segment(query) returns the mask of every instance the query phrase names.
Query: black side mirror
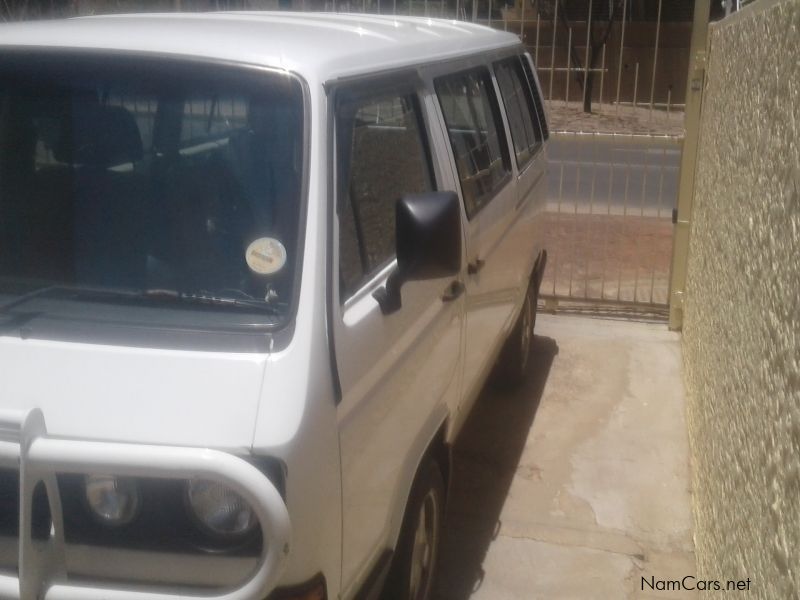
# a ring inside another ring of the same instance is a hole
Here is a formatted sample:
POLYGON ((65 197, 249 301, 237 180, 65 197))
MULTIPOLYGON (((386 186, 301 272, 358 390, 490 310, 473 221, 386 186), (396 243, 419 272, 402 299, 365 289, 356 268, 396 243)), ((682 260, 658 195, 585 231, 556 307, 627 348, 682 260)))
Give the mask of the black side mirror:
POLYGON ((460 272, 462 259, 462 235, 460 205, 456 192, 429 192, 403 196, 396 204, 396 230, 397 268, 388 277, 385 287, 379 289, 373 294, 384 314, 390 314, 401 307, 401 287, 406 281, 432 279, 456 275, 460 272))

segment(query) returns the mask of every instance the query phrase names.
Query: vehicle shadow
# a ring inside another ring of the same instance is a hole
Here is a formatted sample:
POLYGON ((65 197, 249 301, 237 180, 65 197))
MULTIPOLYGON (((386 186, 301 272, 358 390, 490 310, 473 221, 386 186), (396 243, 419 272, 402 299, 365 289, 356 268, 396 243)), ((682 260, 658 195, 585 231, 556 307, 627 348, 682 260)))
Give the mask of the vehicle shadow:
POLYGON ((435 598, 439 600, 465 600, 482 584, 483 576, 482 564, 490 544, 500 530, 500 515, 534 420, 553 361, 558 352, 556 340, 537 335, 533 342, 529 375, 521 387, 512 391, 501 391, 489 384, 483 389, 455 444, 452 476, 447 518, 444 525, 435 598))

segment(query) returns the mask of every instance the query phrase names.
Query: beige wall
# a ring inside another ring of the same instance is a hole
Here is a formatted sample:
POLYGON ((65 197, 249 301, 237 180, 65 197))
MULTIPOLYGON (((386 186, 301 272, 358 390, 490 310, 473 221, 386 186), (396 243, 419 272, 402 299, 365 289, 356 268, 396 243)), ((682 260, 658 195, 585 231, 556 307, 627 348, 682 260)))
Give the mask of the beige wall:
POLYGON ((699 575, 712 579, 751 577, 754 598, 800 598, 800 0, 760 0, 712 30, 703 110, 691 239, 684 331, 684 350, 687 386, 690 395, 689 420, 693 454, 697 559, 699 575))

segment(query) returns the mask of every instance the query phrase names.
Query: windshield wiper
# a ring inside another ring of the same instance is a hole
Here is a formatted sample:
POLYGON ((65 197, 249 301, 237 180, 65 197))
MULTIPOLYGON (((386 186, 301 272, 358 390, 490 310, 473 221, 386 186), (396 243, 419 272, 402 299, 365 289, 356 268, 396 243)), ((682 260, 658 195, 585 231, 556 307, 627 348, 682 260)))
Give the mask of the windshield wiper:
POLYGON ((161 299, 185 302, 192 302, 222 306, 243 307, 255 309, 277 315, 281 311, 265 302, 254 299, 241 299, 215 296, 208 293, 188 293, 170 289, 158 289, 130 290, 59 284, 37 288, 0 305, 0 314, 6 313, 11 309, 39 297, 46 296, 54 292, 64 292, 82 295, 94 295, 127 298, 144 298, 157 300, 161 299))
POLYGON ((27 302, 38 297, 46 296, 52 292, 76 292, 81 293, 128 297, 134 297, 140 294, 128 291, 103 288, 59 284, 38 288, 23 294, 3 304, 0 304, 0 313, 7 313, 10 309, 27 302))
POLYGON ((258 310, 277 314, 280 312, 276 306, 271 305, 264 301, 255 299, 250 299, 234 298, 223 296, 216 296, 208 292, 190 293, 169 289, 149 289, 142 292, 143 297, 159 299, 171 299, 179 301, 191 302, 221 306, 225 306, 254 308, 258 310))

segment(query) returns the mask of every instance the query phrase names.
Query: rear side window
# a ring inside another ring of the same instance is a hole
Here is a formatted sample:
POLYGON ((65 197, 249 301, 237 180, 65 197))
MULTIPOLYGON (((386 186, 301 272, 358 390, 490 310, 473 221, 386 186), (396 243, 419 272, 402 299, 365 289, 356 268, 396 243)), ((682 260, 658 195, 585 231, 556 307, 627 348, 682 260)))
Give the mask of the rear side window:
POLYGON ((530 59, 526 56, 520 56, 520 60, 527 80, 529 85, 541 128, 542 136, 544 140, 549 139, 549 132, 545 113, 542 101, 537 84, 532 71, 530 59))
POLYGON ((337 103, 336 132, 339 170, 337 211, 340 225, 339 240, 340 294, 343 301, 365 281, 393 259, 396 253, 395 232, 395 204, 404 194, 426 192, 434 188, 420 107, 415 93, 410 89, 361 93, 341 92, 337 103))
POLYGON ((488 70, 482 68, 439 78, 435 82, 435 89, 441 105, 461 184, 467 214, 470 218, 486 205, 505 183, 510 170, 510 162, 499 108, 488 70))
POLYGON ((529 162, 532 157, 541 146, 542 136, 539 126, 537 113, 533 95, 526 79, 521 62, 518 56, 495 64, 495 72, 503 101, 505 106, 518 165, 521 168, 529 162))

